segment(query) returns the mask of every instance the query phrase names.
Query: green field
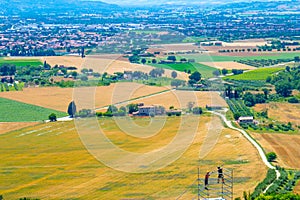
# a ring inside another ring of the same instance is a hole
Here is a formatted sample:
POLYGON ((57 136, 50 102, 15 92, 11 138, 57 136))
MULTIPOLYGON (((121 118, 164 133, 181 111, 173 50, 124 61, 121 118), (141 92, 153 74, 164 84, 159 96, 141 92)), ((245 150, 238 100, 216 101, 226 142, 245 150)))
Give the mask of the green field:
POLYGON ((280 53, 274 53, 266 55, 252 56, 221 56, 209 55, 208 53, 198 54, 194 54, 179 56, 177 56, 177 60, 179 60, 182 58, 191 59, 195 59, 197 63, 198 62, 223 62, 241 60, 253 60, 270 59, 274 59, 272 60, 279 59, 292 59, 297 56, 300 56, 300 52, 292 52, 290 53, 282 52, 280 53))
POLYGON ((23 66, 28 66, 26 65, 37 66, 42 65, 42 62, 40 60, 36 59, 21 59, 7 60, 3 59, 5 58, 0 58, 0 65, 5 64, 10 64, 18 66, 16 67, 23 66))
POLYGON ((228 76, 223 79, 241 80, 251 80, 255 81, 256 80, 266 80, 267 77, 272 75, 272 74, 276 73, 285 69, 285 67, 274 67, 270 68, 261 68, 249 71, 242 74, 229 76, 228 76))
POLYGON ((66 113, 61 112, 41 107, 33 105, 23 103, 3 98, 0 98, 0 122, 29 122, 36 121, 47 120, 49 115, 54 112, 58 117, 63 117, 67 115, 66 113))
POLYGON ((185 71, 189 71, 190 69, 191 73, 192 73, 196 71, 199 71, 201 74, 203 78, 209 78, 213 77, 213 76, 212 72, 216 70, 216 68, 210 67, 202 64, 196 63, 180 63, 176 64, 149 64, 155 67, 163 68, 173 70, 184 72, 185 71))
POLYGON ((182 58, 191 59, 195 59, 196 62, 219 62, 234 61, 235 59, 235 57, 229 56, 217 56, 209 55, 208 53, 205 53, 201 54, 192 54, 180 56, 177 56, 177 59, 180 60, 182 58))

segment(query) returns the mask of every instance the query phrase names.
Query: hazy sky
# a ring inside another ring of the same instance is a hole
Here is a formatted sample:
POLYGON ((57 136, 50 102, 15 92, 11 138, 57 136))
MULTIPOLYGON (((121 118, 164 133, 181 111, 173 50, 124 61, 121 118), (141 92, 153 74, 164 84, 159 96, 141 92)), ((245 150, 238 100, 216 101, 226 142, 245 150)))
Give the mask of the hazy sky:
MULTIPOLYGON (((225 2, 221 0, 102 0, 103 2, 116 4, 123 5, 129 5, 127 6, 134 5, 139 5, 148 4, 146 5, 152 4, 156 4, 156 5, 169 3, 176 4, 192 4, 190 3, 199 4, 204 4, 208 2, 225 2)), ((231 2, 235 0, 233 0, 225 1, 227 2, 231 2)))

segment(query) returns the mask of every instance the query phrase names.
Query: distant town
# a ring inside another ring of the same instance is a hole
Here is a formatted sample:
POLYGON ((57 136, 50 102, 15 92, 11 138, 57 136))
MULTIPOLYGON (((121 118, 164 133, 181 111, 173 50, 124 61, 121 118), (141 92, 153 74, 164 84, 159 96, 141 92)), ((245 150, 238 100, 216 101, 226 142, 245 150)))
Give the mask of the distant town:
MULTIPOLYGON (((9 56, 50 56, 80 53, 84 47, 86 49, 99 48, 99 52, 123 53, 137 47, 142 47, 152 44, 156 44, 160 42, 182 42, 184 36, 197 37, 197 41, 201 41, 214 40, 220 40, 228 42, 235 40, 258 38, 268 38, 281 36, 279 37, 283 39, 295 39, 300 30, 299 21, 299 14, 300 8, 296 1, 280 1, 276 2, 255 2, 252 9, 252 3, 238 3, 233 6, 229 4, 210 7, 198 7, 168 6, 155 7, 151 9, 139 8, 132 9, 126 8, 121 9, 117 6, 111 6, 110 11, 100 10, 91 10, 79 9, 84 3, 66 4, 66 9, 77 9, 78 13, 73 12, 69 13, 65 13, 63 9, 55 8, 59 11, 54 13, 54 9, 50 6, 46 9, 39 9, 32 13, 26 14, 18 12, 17 8, 14 12, 4 12, 0 13, 1 24, 0 25, 0 55, 9 56), (284 11, 280 12, 281 7, 285 7, 284 11)), ((94 2, 95 6, 102 6, 103 3, 94 2)))

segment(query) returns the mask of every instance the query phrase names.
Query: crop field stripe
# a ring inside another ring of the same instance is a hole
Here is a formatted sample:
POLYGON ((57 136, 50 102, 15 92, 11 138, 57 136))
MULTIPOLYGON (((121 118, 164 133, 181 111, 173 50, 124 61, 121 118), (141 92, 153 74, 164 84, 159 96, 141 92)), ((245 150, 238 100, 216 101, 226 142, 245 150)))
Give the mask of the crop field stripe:
POLYGON ((0 121, 3 122, 31 122, 44 120, 48 119, 48 117, 51 113, 55 113, 56 114, 58 118, 67 116, 67 114, 62 112, 42 107, 30 104, 28 104, 21 102, 0 97, 0 121))
POLYGON ((32 130, 21 134, 15 137, 20 137, 32 134, 33 133, 35 133, 48 129, 53 130, 51 128, 53 127, 51 126, 45 126, 37 130, 32 130))
POLYGON ((27 66, 29 65, 34 66, 38 66, 44 64, 38 59, 14 59, 8 60, 1 58, 0 59, 0 65, 6 64, 10 64, 15 65, 18 67, 23 66, 27 66))

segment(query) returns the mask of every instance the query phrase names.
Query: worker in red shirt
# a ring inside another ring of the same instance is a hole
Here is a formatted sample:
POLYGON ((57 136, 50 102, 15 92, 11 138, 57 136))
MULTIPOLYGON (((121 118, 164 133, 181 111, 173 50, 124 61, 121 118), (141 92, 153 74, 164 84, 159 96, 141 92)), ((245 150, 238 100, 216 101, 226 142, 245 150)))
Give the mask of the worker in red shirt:
POLYGON ((207 186, 208 184, 208 180, 210 176, 210 172, 207 172, 205 176, 204 185, 205 185, 205 189, 208 190, 207 186))

